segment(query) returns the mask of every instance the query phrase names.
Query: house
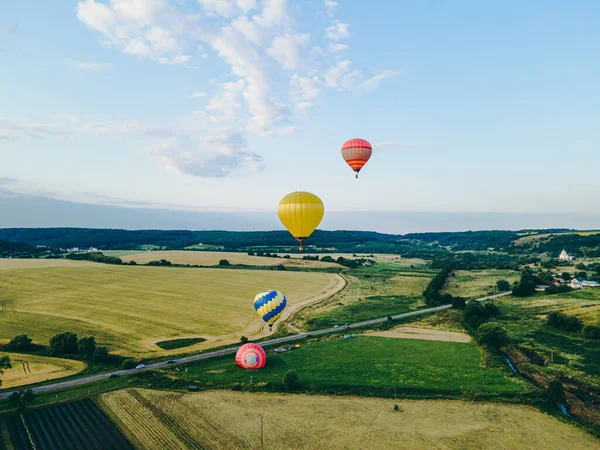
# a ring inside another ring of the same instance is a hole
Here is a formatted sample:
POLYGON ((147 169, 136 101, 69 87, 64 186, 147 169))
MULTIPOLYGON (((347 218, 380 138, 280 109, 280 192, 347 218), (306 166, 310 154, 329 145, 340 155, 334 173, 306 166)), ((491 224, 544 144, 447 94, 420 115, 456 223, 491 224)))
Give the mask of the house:
POLYGON ((575 289, 579 289, 583 288, 583 279, 579 278, 573 278, 575 279, 571 280, 570 287, 575 289))
POLYGON ((595 281, 583 280, 582 283, 584 287, 600 287, 600 283, 599 283, 595 281))
POLYGON ((564 248, 559 256, 559 261, 571 261, 575 258, 572 256, 567 254, 566 250, 564 248))
POLYGON ((535 291, 539 292, 543 292, 549 287, 551 286, 547 285, 536 285, 535 287, 535 291))

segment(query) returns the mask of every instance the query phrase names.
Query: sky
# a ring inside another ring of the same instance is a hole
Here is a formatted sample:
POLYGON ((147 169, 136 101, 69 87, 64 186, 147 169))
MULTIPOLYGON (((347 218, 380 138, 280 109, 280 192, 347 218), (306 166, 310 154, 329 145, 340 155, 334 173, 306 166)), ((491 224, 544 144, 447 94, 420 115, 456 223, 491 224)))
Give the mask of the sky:
MULTIPOLYGON (((324 201, 327 212, 470 212, 600 214, 600 100, 599 81, 600 2, 548 0, 513 1, 287 0, 5 0, 0 2, 0 189, 15 194, 99 205, 220 212, 274 211, 283 195, 296 190, 312 191, 324 201), (357 180, 339 153, 343 142, 358 136, 372 143, 374 153, 357 180)), ((373 223, 372 229, 390 228, 384 223, 373 223)))

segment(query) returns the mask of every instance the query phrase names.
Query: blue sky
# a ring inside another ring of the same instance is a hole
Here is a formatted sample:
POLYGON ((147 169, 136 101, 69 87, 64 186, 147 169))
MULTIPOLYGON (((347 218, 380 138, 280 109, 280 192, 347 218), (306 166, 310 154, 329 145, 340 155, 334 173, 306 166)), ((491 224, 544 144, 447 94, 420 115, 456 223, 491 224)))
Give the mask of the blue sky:
POLYGON ((593 1, 408 1, 162 0, 90 0, 80 1, 26 0, 0 3, 0 183, 5 190, 79 202, 201 210, 273 210, 282 196, 294 190, 308 190, 320 196, 330 211, 420 211, 573 212, 599 213, 600 113, 599 79, 600 3, 593 1), (357 181, 339 153, 344 140, 359 136, 373 143, 373 155, 357 181))

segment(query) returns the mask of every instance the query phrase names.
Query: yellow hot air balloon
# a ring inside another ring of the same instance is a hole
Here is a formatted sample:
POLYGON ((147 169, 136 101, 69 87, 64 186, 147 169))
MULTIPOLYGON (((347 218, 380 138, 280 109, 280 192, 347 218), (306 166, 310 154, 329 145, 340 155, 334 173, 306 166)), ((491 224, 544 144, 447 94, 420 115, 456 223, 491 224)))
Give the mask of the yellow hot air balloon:
POLYGON ((304 250, 302 246, 304 242, 314 231, 320 223, 324 215, 324 205, 320 198, 313 194, 308 192, 294 192, 283 197, 278 206, 278 215, 281 221, 286 228, 301 244, 300 250, 304 250))

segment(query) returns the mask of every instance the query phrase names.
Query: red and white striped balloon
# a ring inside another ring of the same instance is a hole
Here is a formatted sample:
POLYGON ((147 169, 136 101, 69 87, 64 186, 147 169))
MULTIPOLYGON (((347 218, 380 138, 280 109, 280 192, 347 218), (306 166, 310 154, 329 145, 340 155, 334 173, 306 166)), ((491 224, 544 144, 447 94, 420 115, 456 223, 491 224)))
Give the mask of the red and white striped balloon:
POLYGON ((236 364, 241 367, 245 369, 258 369, 263 368, 266 364, 266 354, 263 348, 256 344, 252 343, 248 343, 241 346, 238 350, 236 354, 236 364))
POLYGON ((356 178, 358 178, 358 174, 370 158, 372 153, 372 146, 368 141, 358 138, 347 140, 343 145, 341 151, 342 156, 346 162, 356 173, 356 178))

